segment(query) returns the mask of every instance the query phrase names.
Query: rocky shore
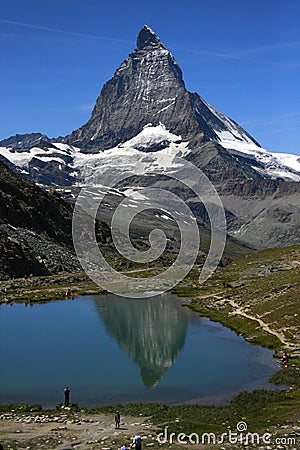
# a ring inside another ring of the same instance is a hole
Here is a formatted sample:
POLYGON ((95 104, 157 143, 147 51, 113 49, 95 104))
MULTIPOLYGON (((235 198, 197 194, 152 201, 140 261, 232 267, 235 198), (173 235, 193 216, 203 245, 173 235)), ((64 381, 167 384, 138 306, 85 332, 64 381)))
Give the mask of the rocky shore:
POLYGON ((109 415, 101 414, 89 414, 82 412, 72 412, 70 407, 56 411, 32 413, 19 413, 13 410, 11 412, 0 414, 0 442, 3 446, 5 450, 10 449, 26 450, 35 449, 64 450, 79 449, 98 449, 107 450, 120 448, 123 443, 130 444, 132 435, 137 433, 143 436, 144 446, 151 447, 156 443, 156 427, 148 420, 141 416, 135 417, 131 416, 121 417, 120 429, 116 430, 114 420, 114 414, 109 415))

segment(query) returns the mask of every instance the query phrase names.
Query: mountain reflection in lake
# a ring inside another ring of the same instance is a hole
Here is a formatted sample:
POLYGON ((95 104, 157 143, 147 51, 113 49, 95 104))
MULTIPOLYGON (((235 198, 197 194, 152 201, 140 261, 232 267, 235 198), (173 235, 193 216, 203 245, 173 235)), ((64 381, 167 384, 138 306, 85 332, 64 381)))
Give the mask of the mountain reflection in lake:
POLYGON ((135 299, 127 299, 111 295, 95 299, 95 308, 109 335, 116 339, 120 347, 139 367, 142 380, 145 386, 152 387, 162 378, 165 373, 173 364, 184 345, 189 321, 192 314, 187 308, 183 308, 179 299, 167 295, 159 297, 162 301, 153 298, 135 299))
POLYGON ((0 383, 0 403, 37 403, 52 407, 63 401, 63 387, 68 384, 71 389, 71 401, 83 406, 91 406, 131 402, 156 402, 169 404, 191 402, 206 404, 219 403, 232 397, 235 393, 246 389, 271 388, 268 379, 278 369, 271 351, 250 345, 244 339, 221 325, 195 315, 190 309, 181 306, 181 299, 168 293, 158 297, 139 299, 125 298, 112 295, 91 297, 79 297, 74 300, 58 301, 26 307, 22 304, 0 306, 0 348, 1 360, 0 383))

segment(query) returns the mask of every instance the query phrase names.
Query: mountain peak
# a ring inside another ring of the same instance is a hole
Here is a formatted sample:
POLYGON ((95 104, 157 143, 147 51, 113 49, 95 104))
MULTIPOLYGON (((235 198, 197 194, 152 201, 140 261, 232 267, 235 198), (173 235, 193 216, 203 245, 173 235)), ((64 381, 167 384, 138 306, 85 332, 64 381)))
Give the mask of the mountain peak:
POLYGON ((145 25, 144 26, 140 31, 137 38, 137 48, 138 50, 142 50, 146 47, 160 47, 166 49, 165 45, 161 42, 160 38, 157 35, 149 26, 145 25))
POLYGON ((104 85, 94 107, 90 120, 80 128, 64 139, 64 141, 80 147, 84 147, 86 152, 96 152, 112 148, 122 143, 129 141, 142 132, 145 126, 150 123, 155 127, 161 123, 174 135, 181 136, 182 140, 190 142, 190 147, 208 141, 220 143, 227 139, 232 149, 232 140, 245 143, 257 147, 257 143, 236 124, 204 102, 198 94, 191 94, 186 90, 181 71, 173 56, 154 31, 145 24, 138 34, 137 41, 137 47, 119 67, 112 78, 104 85))

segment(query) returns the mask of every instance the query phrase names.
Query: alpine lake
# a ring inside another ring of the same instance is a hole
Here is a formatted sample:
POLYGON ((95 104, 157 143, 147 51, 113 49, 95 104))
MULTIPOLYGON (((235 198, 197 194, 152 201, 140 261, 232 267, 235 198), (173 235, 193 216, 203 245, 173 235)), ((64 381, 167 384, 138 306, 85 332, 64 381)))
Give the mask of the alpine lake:
POLYGON ((42 304, 19 304, 0 306, 0 343, 1 361, 0 384, 0 403, 19 403, 40 404, 47 407, 53 407, 63 401, 63 389, 67 384, 71 390, 70 401, 87 407, 130 402, 139 403, 192 404, 217 405, 224 404, 240 391, 262 388, 275 389, 267 380, 279 369, 272 351, 253 345, 220 324, 201 317, 182 304, 182 299, 167 293, 153 298, 125 298, 114 295, 78 297, 74 300, 55 301, 42 304))

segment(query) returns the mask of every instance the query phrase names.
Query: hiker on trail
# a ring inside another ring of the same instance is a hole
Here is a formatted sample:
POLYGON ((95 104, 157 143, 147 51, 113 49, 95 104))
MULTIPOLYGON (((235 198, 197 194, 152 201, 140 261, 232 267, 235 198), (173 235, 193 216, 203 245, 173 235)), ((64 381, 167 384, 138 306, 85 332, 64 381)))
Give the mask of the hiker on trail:
POLYGON ((116 429, 120 428, 120 415, 119 411, 116 411, 115 418, 115 427, 116 429))
POLYGON ((282 356, 281 361, 282 365, 287 366, 288 362, 289 362, 289 355, 286 353, 288 352, 284 352, 282 356))
POLYGON ((141 450, 142 448, 142 440, 141 436, 137 435, 136 435, 133 437, 133 441, 131 445, 131 449, 133 447, 135 447, 135 450, 141 450))
POLYGON ((70 390, 68 386, 66 386, 64 390, 64 398, 65 398, 64 402, 64 406, 67 407, 69 406, 69 400, 70 390))

